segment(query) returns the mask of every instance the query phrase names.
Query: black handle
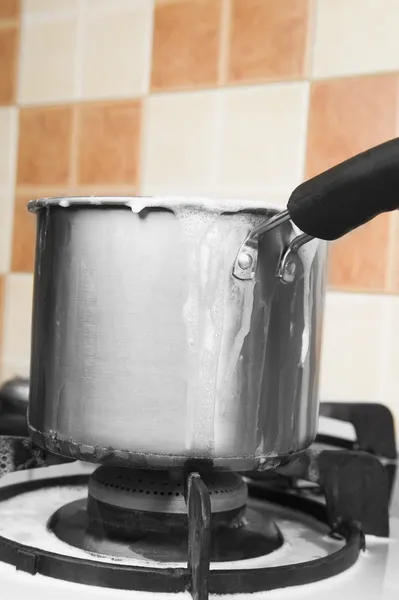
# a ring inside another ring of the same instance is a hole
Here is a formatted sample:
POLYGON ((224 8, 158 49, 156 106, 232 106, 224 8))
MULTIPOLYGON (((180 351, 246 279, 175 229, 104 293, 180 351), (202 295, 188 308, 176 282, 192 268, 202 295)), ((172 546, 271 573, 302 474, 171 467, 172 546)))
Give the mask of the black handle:
POLYGON ((326 240, 333 240, 343 236, 382 213, 391 211, 399 208, 399 138, 396 138, 355 156, 298 186, 291 195, 287 207, 291 220, 303 231, 313 237, 326 240))

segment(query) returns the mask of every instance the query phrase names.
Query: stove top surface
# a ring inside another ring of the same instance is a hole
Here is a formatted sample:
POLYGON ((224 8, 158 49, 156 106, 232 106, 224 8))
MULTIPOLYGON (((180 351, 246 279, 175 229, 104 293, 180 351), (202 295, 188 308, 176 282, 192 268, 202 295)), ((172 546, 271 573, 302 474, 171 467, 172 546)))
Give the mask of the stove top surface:
MULTIPOLYGON (((399 480, 393 493, 390 523, 390 539, 366 536, 366 551, 361 553, 355 565, 343 573, 322 581, 305 585, 234 597, 268 600, 311 599, 335 600, 340 597, 367 600, 396 600, 399 596, 399 480)), ((27 494, 16 499, 15 505, 4 506, 0 529, 0 535, 7 533, 14 539, 53 551, 91 559, 91 554, 66 545, 46 530, 45 524, 52 511, 63 502, 83 496, 85 491, 83 487, 68 486, 66 490, 59 487, 52 493, 39 491, 41 503, 29 504, 27 494)), ((138 600, 147 600, 156 596, 163 599, 192 598, 188 592, 174 594, 118 590, 78 584, 45 577, 39 574, 32 576, 0 562, 0 580, 2 584, 2 599, 9 600, 28 595, 31 600, 38 600, 51 594, 59 600, 69 600, 75 594, 88 600, 120 600, 130 598, 138 600)), ((282 564, 291 561, 303 561, 321 556, 331 549, 337 542, 328 538, 322 526, 311 518, 287 509, 273 508, 278 511, 277 520, 285 536, 285 543, 282 548, 265 557, 227 564, 223 563, 223 568, 235 568, 242 566, 253 568, 282 564)), ((5 476, 0 486, 23 481, 44 479, 61 475, 89 474, 94 468, 90 465, 79 463, 14 474, 5 476)), ((130 560, 130 564, 140 564, 140 560, 130 560)), ((164 564, 165 568, 176 565, 164 564)))
MULTIPOLYGON (((396 477, 391 497, 390 510, 390 538, 366 536, 366 551, 361 553, 355 565, 344 572, 319 582, 299 586, 249 594, 235 594, 235 598, 247 596, 255 600, 302 598, 307 599, 319 598, 336 600, 340 595, 344 598, 359 598, 367 600, 391 600, 399 598, 399 478, 396 477)), ((92 560, 94 555, 64 543, 46 529, 46 523, 53 512, 61 505, 86 496, 85 485, 67 485, 27 492, 2 502, 1 507, 0 534, 13 540, 57 553, 92 560)), ((320 557, 334 550, 341 543, 328 537, 328 528, 315 520, 294 510, 273 505, 269 508, 284 535, 285 543, 269 555, 239 562, 223 563, 223 569, 235 569, 239 567, 258 569, 265 566, 279 565, 295 562, 302 562, 320 557)), ((16 570, 14 566, 0 562, 1 597, 6 600, 27 595, 34 600, 53 594, 59 600, 69 600, 74 593, 80 598, 112 600, 132 598, 145 600, 157 596, 164 599, 191 598, 189 591, 175 594, 119 590, 79 584, 27 573, 16 570)), ((83 463, 75 463, 8 474, 0 480, 0 488, 21 482, 41 481, 60 476, 88 475, 97 467, 83 463)), ((350 424, 323 417, 320 421, 320 431, 327 436, 337 436, 349 442, 356 441, 356 432, 350 424)), ((126 561, 131 564, 150 564, 139 556, 126 561)), ((163 568, 176 567, 176 563, 164 563, 163 568)), ((97 560, 104 561, 109 559, 99 556, 97 560)))

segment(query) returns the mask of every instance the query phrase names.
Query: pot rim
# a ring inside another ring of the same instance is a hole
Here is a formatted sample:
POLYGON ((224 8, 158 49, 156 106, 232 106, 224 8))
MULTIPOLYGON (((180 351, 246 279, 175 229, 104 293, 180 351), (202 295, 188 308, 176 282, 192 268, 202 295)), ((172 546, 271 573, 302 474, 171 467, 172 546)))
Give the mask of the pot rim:
POLYGON ((176 196, 172 195, 164 196, 92 196, 75 196, 43 197, 30 201, 27 206, 30 212, 37 212, 43 208, 60 207, 64 208, 75 207, 95 208, 100 206, 107 207, 126 207, 137 213, 147 208, 162 208, 173 210, 179 207, 184 208, 191 208, 208 212, 231 213, 242 212, 261 213, 270 217, 280 212, 283 208, 261 200, 253 200, 205 197, 199 196, 176 196))

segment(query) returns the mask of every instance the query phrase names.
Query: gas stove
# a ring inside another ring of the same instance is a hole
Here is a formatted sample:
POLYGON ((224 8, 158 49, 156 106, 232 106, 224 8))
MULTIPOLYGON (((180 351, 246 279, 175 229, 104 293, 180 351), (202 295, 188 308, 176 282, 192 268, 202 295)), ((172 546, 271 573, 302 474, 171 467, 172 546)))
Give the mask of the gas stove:
POLYGON ((399 559, 399 486, 396 476, 396 448, 392 416, 384 406, 373 404, 322 404, 318 439, 307 451, 275 459, 264 472, 246 473, 211 471, 201 464, 188 464, 185 471, 151 471, 67 461, 35 447, 27 436, 24 409, 9 396, 0 415, 0 560, 0 575, 3 599, 19 597, 28 593, 32 599, 52 594, 63 600, 75 593, 81 597, 115 600, 126 598, 148 599, 152 595, 206 599, 209 594, 238 595, 266 598, 334 598, 338 596, 388 600, 399 595, 399 579, 396 566, 399 559))

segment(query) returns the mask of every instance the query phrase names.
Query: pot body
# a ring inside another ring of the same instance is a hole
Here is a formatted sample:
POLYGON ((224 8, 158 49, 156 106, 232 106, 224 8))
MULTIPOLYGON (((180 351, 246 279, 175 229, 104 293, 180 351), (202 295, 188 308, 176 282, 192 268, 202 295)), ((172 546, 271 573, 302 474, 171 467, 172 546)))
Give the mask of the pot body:
POLYGON ((264 235, 260 240, 256 276, 250 281, 235 279, 231 269, 241 245, 249 231, 277 212, 265 207, 211 205, 193 201, 152 200, 150 208, 144 208, 145 199, 108 199, 37 200, 33 207, 38 219, 33 320, 29 421, 30 433, 35 443, 59 453, 95 462, 153 468, 183 467, 190 461, 202 461, 215 467, 243 470, 261 468, 269 459, 304 449, 315 439, 318 413, 318 375, 325 274, 326 244, 315 240, 298 250, 298 267, 293 283, 283 284, 276 275, 283 253, 296 234, 289 222, 264 235))

